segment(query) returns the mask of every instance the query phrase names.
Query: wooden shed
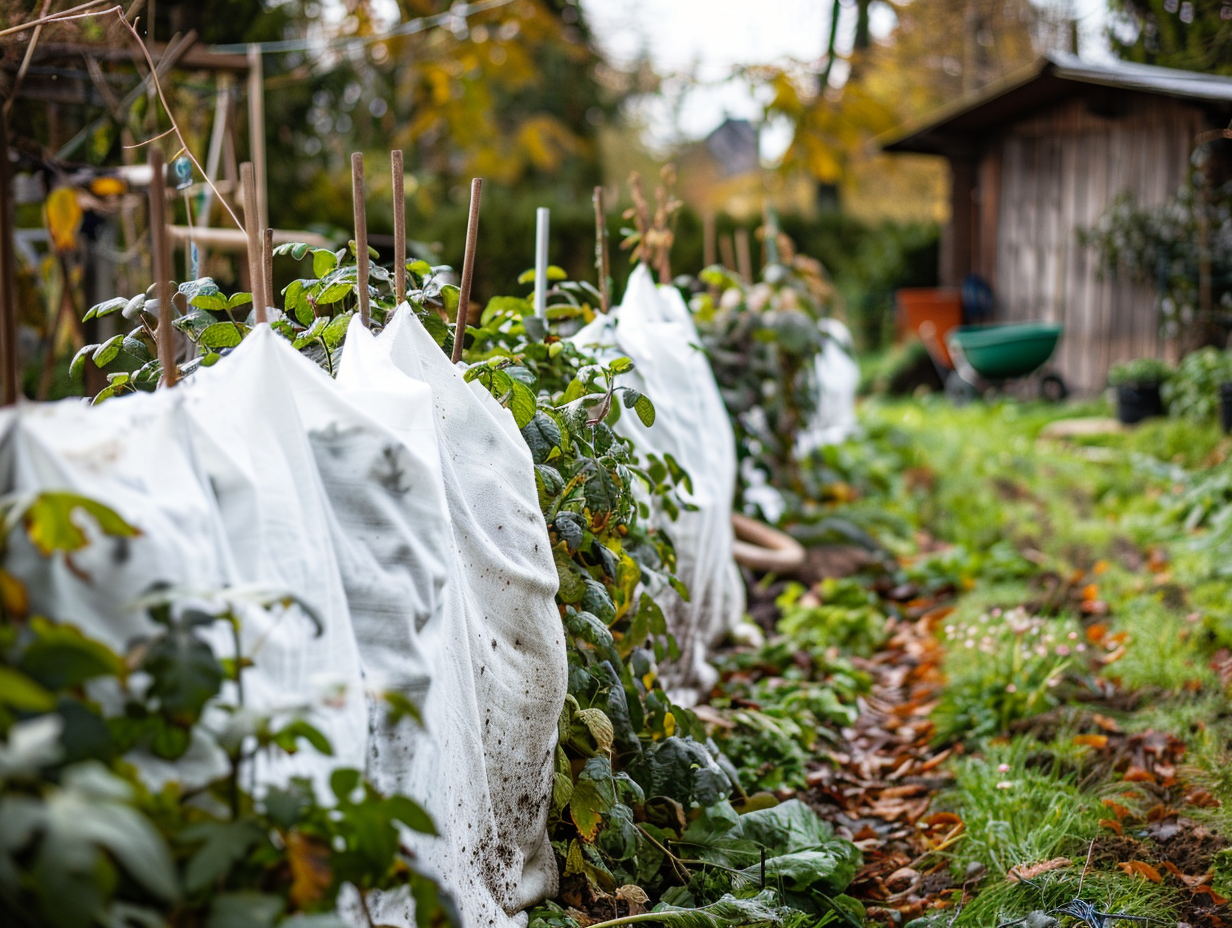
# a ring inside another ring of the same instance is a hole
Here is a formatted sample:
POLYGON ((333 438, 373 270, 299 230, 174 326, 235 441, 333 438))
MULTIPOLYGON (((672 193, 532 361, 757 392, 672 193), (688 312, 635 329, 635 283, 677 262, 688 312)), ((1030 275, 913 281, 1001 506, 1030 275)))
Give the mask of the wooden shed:
POLYGON ((944 155, 950 167, 951 219, 943 237, 939 271, 942 285, 957 286, 973 271, 993 285, 997 321, 1049 320, 1064 323, 1066 332, 1054 362, 1075 392, 1090 393, 1101 390, 1110 365, 1135 357, 1172 355, 1176 346, 1161 333, 1158 294, 1150 287, 1100 272, 1094 249, 1079 244, 1078 230, 1094 225, 1122 192, 1129 192, 1142 207, 1172 199, 1186 178, 1198 135, 1227 127, 1232 116, 1232 78, 1117 61, 1091 62, 1066 53, 1050 53, 1029 67, 952 104, 900 132, 882 147, 887 151, 944 155))

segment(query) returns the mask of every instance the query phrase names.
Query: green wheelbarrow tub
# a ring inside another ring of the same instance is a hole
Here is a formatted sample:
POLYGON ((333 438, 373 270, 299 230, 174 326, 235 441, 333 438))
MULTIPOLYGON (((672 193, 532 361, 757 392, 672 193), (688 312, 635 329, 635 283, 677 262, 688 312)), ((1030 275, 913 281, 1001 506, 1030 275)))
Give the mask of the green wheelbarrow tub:
POLYGON ((956 346, 969 364, 984 379, 995 381, 1027 376, 1042 367, 1052 355, 1063 330, 1063 325, 1056 323, 1007 323, 987 325, 958 327, 949 333, 948 340, 952 346, 956 346))

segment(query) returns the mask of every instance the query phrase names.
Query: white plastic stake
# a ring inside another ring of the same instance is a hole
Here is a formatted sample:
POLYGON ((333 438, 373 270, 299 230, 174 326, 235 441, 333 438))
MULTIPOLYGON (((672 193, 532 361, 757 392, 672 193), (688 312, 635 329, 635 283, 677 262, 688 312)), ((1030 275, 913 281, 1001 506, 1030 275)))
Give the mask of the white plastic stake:
POLYGON ((535 315, 546 320, 547 272, 548 260, 548 245, 550 212, 549 208, 541 207, 536 210, 536 233, 534 307, 535 315))

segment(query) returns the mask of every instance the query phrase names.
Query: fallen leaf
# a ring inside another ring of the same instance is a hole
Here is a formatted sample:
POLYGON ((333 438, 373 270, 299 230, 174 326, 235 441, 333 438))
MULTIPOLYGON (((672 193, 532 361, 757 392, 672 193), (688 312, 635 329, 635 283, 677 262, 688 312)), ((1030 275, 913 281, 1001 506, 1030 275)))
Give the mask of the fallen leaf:
POLYGON ((1141 861, 1134 860, 1130 861, 1123 861, 1118 864, 1119 868, 1129 875, 1137 874, 1154 883, 1162 883, 1162 877, 1156 869, 1150 865, 1141 861))
POLYGON ((1109 628, 1106 623, 1096 623, 1087 627, 1085 632, 1088 642, 1095 644, 1099 644, 1107 635, 1109 628))
POLYGON ((1101 819, 1098 824, 1116 833, 1118 836, 1123 835, 1123 829, 1120 822, 1114 819, 1101 819))
POLYGON ((1129 809, 1111 799, 1104 799, 1103 804, 1111 810, 1116 817, 1118 821, 1127 817, 1130 813, 1129 809))
POLYGON ((1142 767, 1134 765, 1128 768, 1123 777, 1126 782, 1147 782, 1152 783, 1156 782, 1156 778, 1154 774, 1142 767))
POLYGON ((1101 749, 1107 746, 1108 742, 1108 736, 1097 734, 1084 734, 1075 736, 1073 740, 1075 744, 1087 746, 1097 749, 1101 749))
POLYGON ((1193 894, 1200 895, 1198 894, 1209 896, 1212 902, 1216 905, 1223 905, 1227 903, 1228 899, 1215 892, 1209 885, 1201 885, 1192 888, 1193 894))
POLYGON ((1120 731, 1120 726, 1116 721, 1108 717, 1098 713, 1093 713, 1091 717, 1091 721, 1106 732, 1117 733, 1120 731))

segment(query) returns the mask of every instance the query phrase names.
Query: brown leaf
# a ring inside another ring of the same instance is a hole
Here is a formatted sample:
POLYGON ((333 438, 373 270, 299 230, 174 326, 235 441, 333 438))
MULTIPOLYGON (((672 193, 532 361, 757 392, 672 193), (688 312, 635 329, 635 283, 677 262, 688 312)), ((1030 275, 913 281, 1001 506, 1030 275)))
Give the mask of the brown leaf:
POLYGON ((1142 861, 1133 860, 1131 861, 1123 861, 1118 864, 1119 868, 1129 875, 1139 875, 1154 883, 1162 883, 1162 877, 1154 867, 1142 861))
POLYGON ((1096 623, 1087 627, 1085 633, 1089 643, 1094 644, 1098 644, 1104 640, 1109 630, 1109 626, 1105 623, 1096 623))
POLYGON ((1118 835, 1123 835, 1123 829, 1120 822, 1114 819, 1101 819, 1098 824, 1102 827, 1108 828, 1109 830, 1113 831, 1118 835))
POLYGON ((1215 905, 1223 905, 1227 903, 1228 899, 1215 892, 1210 886, 1204 885, 1192 887, 1193 894, 1198 895, 1207 895, 1215 905))
POLYGON ((12 617, 20 619, 27 615, 29 607, 29 596, 25 585, 16 577, 0 568, 0 602, 6 614, 12 617))
POLYGON ((322 898, 334 878, 329 863, 331 854, 328 846, 298 832, 291 832, 286 839, 287 860, 294 878, 289 894, 293 905, 300 910, 322 898))
POLYGON ((1107 746, 1109 740, 1107 735, 1097 734, 1084 734, 1075 736, 1073 740, 1075 744, 1087 746, 1097 749, 1101 749, 1107 746))
POLYGON ((1070 858, 1058 857, 1049 860, 1028 865, 1020 865, 1010 868, 1007 874, 1007 881, 1014 882, 1032 879, 1043 873, 1053 870, 1071 866, 1073 862, 1070 858))
POLYGON ((1116 817, 1118 821, 1125 818, 1130 814, 1130 810, 1124 806, 1110 799, 1105 799, 1102 804, 1110 809, 1116 817))
POLYGON ((1116 721, 1108 717, 1098 713, 1091 714, 1091 721, 1106 732, 1115 733, 1120 732, 1120 726, 1116 721))
POLYGON ((1142 767, 1134 765, 1128 768, 1123 777, 1124 780, 1130 782, 1145 782, 1154 783, 1156 780, 1154 774, 1142 767))

